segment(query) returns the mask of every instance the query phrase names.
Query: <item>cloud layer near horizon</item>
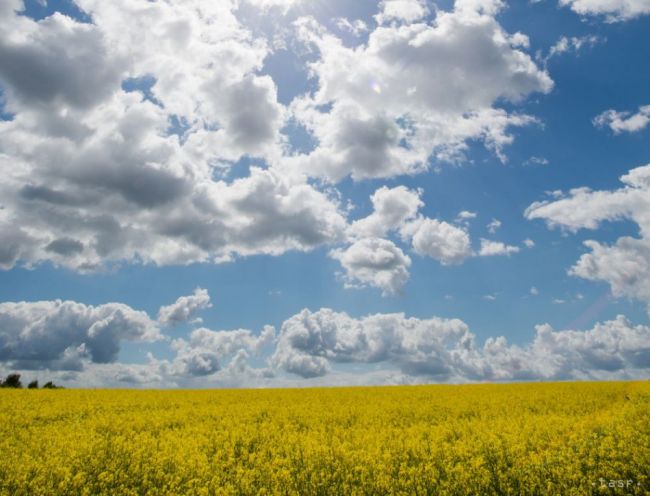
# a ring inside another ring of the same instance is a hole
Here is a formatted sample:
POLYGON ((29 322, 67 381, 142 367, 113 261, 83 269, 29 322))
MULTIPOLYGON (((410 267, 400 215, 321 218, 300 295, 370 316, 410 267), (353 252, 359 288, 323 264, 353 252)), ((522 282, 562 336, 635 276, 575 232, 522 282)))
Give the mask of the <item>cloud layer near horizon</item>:
MULTIPOLYGON (((398 383, 636 378, 646 376, 650 370, 650 327, 633 325, 622 316, 596 325, 588 331, 555 330, 547 324, 537 326, 532 341, 524 346, 511 344, 503 337, 491 337, 479 346, 474 334, 462 320, 434 317, 423 319, 406 317, 403 313, 377 314, 357 318, 326 308, 313 312, 306 309, 286 319, 277 332, 273 326, 266 326, 258 333, 244 329, 216 331, 203 327, 193 329, 186 339, 170 340, 147 314, 118 303, 109 303, 95 307, 69 301, 0 303, 0 370, 19 370, 29 376, 45 375, 72 386, 172 387, 273 386, 336 384, 342 373, 350 383, 398 383), (148 352, 137 364, 118 361, 121 343, 128 341, 166 342, 170 358, 159 358, 148 352), (357 365, 366 367, 363 371, 345 376, 345 368, 357 365)), ((164 316, 171 307, 179 308, 197 298, 207 307, 209 296, 205 290, 198 289, 193 296, 179 298, 175 304, 160 308, 164 316)))

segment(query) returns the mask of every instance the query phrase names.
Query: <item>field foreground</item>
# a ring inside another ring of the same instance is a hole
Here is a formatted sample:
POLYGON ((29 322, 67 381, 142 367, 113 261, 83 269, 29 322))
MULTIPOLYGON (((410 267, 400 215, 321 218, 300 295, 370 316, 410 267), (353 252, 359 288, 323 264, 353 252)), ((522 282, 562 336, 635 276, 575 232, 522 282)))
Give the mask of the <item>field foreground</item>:
POLYGON ((103 494, 119 495, 246 494, 437 494, 460 495, 504 494, 515 495, 650 494, 650 382, 572 383, 281 390, 178 391, 0 390, 0 495, 103 494))

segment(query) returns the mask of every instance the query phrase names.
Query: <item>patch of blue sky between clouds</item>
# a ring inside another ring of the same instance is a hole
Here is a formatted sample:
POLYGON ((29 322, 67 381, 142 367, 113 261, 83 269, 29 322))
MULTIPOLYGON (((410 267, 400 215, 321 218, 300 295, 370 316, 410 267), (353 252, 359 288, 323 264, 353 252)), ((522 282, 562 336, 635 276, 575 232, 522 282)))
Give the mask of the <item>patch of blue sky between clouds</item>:
POLYGON ((156 78, 149 75, 145 75, 140 77, 134 77, 128 78, 122 81, 122 89, 126 92, 140 92, 143 97, 143 101, 149 101, 154 104, 161 107, 163 106, 161 102, 155 98, 152 90, 154 85, 156 84, 156 78))
POLYGON ((0 121, 10 121, 14 119, 15 114, 11 113, 6 110, 6 100, 4 91, 0 85, 0 121))
POLYGON ((92 19, 89 15, 79 8, 77 4, 72 0, 24 0, 24 10, 19 13, 37 21, 48 17, 57 12, 72 18, 83 23, 92 23, 92 19))
POLYGON ((286 136, 291 154, 307 154, 312 151, 317 147, 318 143, 311 133, 301 124, 292 119, 290 119, 282 130, 282 133, 286 136))

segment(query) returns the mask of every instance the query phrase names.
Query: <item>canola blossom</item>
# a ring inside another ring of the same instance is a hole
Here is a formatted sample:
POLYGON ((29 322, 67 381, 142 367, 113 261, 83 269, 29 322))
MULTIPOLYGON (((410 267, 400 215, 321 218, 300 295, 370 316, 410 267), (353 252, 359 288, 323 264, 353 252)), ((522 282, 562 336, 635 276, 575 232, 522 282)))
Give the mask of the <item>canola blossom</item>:
POLYGON ((331 495, 485 495, 490 494, 527 495, 650 494, 650 382, 621 382, 617 383, 585 383, 405 386, 396 387, 259 390, 154 391, 110 390, 0 390, 0 495, 331 495))

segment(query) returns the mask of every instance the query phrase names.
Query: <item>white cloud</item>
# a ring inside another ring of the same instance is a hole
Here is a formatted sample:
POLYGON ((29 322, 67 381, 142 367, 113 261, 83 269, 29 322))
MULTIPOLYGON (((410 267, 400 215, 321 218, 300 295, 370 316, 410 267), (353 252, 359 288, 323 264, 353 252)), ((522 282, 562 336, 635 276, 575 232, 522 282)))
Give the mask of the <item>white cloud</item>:
POLYGON ((0 236, 2 243, 0 246, 0 269, 6 270, 12 268, 19 259, 24 259, 30 257, 33 251, 33 245, 37 240, 28 234, 22 229, 4 219, 2 210, 0 210, 0 236))
POLYGON ((500 0, 455 0, 455 6, 456 10, 469 17, 474 16, 485 15, 494 16, 505 7, 504 1, 500 0))
MULTIPOLYGON (((107 261, 139 259, 160 264, 188 263, 196 261, 229 260, 233 255, 280 254, 288 250, 306 250, 341 239, 346 228, 346 221, 336 199, 297 179, 281 176, 270 170, 252 169, 250 176, 229 183, 204 180, 197 181, 149 166, 125 168, 118 158, 95 170, 80 168, 73 171, 74 184, 65 177, 52 177, 46 184, 38 182, 38 175, 32 174, 28 181, 7 178, 0 188, 11 205, 0 213, 0 221, 12 234, 13 244, 5 249, 1 261, 6 267, 21 259, 30 262, 48 260, 80 270, 99 267, 107 261), (26 226, 21 230, 11 227, 17 225, 26 226)), ((107 152, 108 144, 100 152, 107 152)))
POLYGON ((199 310, 205 309, 211 307, 210 298, 208 291, 201 288, 197 288, 192 295, 179 297, 176 302, 170 305, 161 307, 158 314, 158 322, 163 325, 175 325, 190 321, 199 310))
POLYGON ((569 330, 555 331, 548 324, 537 326, 534 339, 527 345, 510 345, 504 337, 488 338, 481 347, 466 324, 459 319, 429 318, 410 318, 401 313, 372 315, 356 318, 325 308, 315 312, 304 310, 284 321, 277 336, 273 326, 265 326, 258 335, 249 330, 215 331, 205 328, 195 330, 185 339, 177 339, 169 343, 173 358, 160 360, 148 353, 146 363, 123 363, 115 361, 122 341, 161 340, 157 324, 144 314, 116 302, 94 307, 72 302, 0 303, 0 371, 27 372, 31 378, 37 370, 46 370, 48 380, 79 387, 206 387, 302 386, 308 378, 313 385, 489 381, 593 379, 611 380, 646 377, 650 369, 650 326, 634 326, 624 317, 598 324, 588 331, 569 330), (338 364, 382 365, 386 371, 378 375, 368 370, 346 375, 336 370, 338 364), (252 357, 266 361, 266 365, 252 366, 252 357), (292 379, 285 374, 291 374, 303 379, 292 379))
POLYGON ((535 247, 535 243, 532 239, 528 238, 527 238, 523 241, 524 245, 528 248, 532 248, 535 247))
POLYGON ((477 217, 477 215, 475 212, 467 211, 462 211, 458 214, 457 219, 461 221, 467 221, 473 219, 477 217))
POLYGON ((316 93, 296 99, 291 106, 293 115, 317 139, 318 145, 311 153, 294 156, 289 165, 336 182, 349 175, 356 179, 393 176, 424 171, 431 153, 439 160, 456 160, 466 148, 466 140, 478 139, 502 156, 502 148, 513 140, 508 128, 533 123, 532 117, 508 112, 494 105, 498 101, 520 102, 533 92, 549 92, 553 84, 547 73, 539 69, 522 48, 523 35, 507 34, 493 17, 500 4, 493 2, 457 2, 455 11, 439 11, 431 25, 421 22, 383 25, 371 32, 367 44, 351 49, 311 18, 302 18, 296 23, 300 38, 316 48, 320 57, 309 66, 318 86, 316 93))
POLYGON ((509 345, 504 337, 488 338, 483 347, 477 346, 475 338, 465 323, 456 319, 424 319, 408 318, 401 314, 379 314, 357 319, 325 308, 315 312, 304 310, 283 323, 272 362, 274 366, 306 378, 327 375, 335 363, 389 363, 398 367, 402 373, 412 376, 423 376, 435 381, 578 379, 643 377, 650 367, 650 328, 646 326, 633 326, 623 317, 597 325, 589 331, 555 331, 548 325, 537 326, 534 340, 526 346, 509 345))
POLYGON ((585 241, 585 246, 589 249, 570 270, 571 274, 591 280, 608 282, 614 296, 624 296, 642 301, 650 308, 650 165, 633 169, 627 174, 621 177, 624 187, 611 191, 592 191, 586 188, 572 189, 567 196, 551 201, 537 202, 528 207, 525 214, 528 219, 544 219, 550 227, 558 227, 574 232, 580 229, 597 229, 602 222, 629 219, 639 225, 640 238, 623 236, 610 246, 594 240, 585 241))
MULTIPOLYGON (((119 303, 89 306, 74 301, 53 301, 0 303, 0 370, 26 372, 30 375, 45 374, 49 379, 80 387, 131 387, 136 386, 159 387, 182 387, 205 386, 207 381, 213 385, 236 387, 267 381, 274 374, 268 367, 254 368, 248 363, 251 356, 258 357, 273 350, 275 331, 272 326, 267 326, 257 335, 248 330, 218 331, 202 328, 192 331, 187 339, 176 339, 171 342, 160 334, 158 324, 145 313, 119 303), (160 340, 168 341, 173 358, 160 360, 147 353, 147 363, 120 363, 117 359, 123 342, 151 342, 160 340)), ((197 289, 191 303, 179 297, 176 307, 206 306, 207 293, 197 289)))
POLYGON ((534 296, 540 295, 539 294, 539 290, 534 286, 530 288, 530 294, 534 296))
POLYGON ((367 285, 381 289, 383 295, 393 295, 398 294, 409 278, 408 270, 411 264, 410 258, 398 247, 392 241, 379 238, 363 238, 345 249, 337 249, 330 252, 330 256, 340 262, 345 271, 344 278, 348 287, 363 286, 367 285))
MULTIPOLYGON (((225 361, 228 366, 232 366, 239 362, 239 368, 243 367, 242 361, 247 362, 249 352, 257 354, 266 346, 272 344, 275 338, 275 329, 271 326, 266 326, 259 336, 255 336, 251 331, 242 329, 230 331, 213 331, 206 328, 202 328, 192 331, 189 337, 189 341, 182 339, 173 340, 171 347, 177 353, 172 362, 160 362, 161 369, 166 375, 196 377, 212 375, 222 370, 225 361)), ((247 363, 243 370, 249 369, 247 363)))
POLYGON ((542 166, 550 164, 549 160, 544 157, 538 156, 531 156, 525 161, 523 163, 524 166, 542 166))
POLYGON ((490 223, 486 226, 487 230, 492 234, 495 234, 498 229, 502 226, 502 222, 497 219, 492 219, 490 223))
POLYGON ((455 223, 461 225, 465 229, 469 229, 470 222, 477 217, 477 214, 478 213, 464 210, 458 214, 454 220, 455 223))
POLYGON ((340 30, 349 32, 355 36, 358 37, 365 33, 369 31, 367 24, 362 20, 358 19, 351 21, 349 19, 342 17, 335 19, 335 24, 340 30))
POLYGON ((265 158, 282 154, 285 110, 277 101, 275 84, 270 77, 258 73, 269 50, 264 40, 253 38, 234 16, 235 2, 148 2, 79 0, 79 6, 92 16, 93 24, 80 23, 58 13, 39 22, 4 11, 12 20, 0 26, 0 82, 6 94, 6 110, 16 115, 11 121, 0 122, 1 166, 11 164, 10 171, 0 179, 0 195, 3 199, 0 223, 6 242, 0 250, 0 268, 10 268, 20 262, 30 265, 45 261, 83 271, 96 270, 110 262, 139 261, 164 265, 229 260, 234 257, 310 249, 342 239, 347 222, 335 195, 309 184, 306 176, 253 167, 248 176, 229 182, 220 179, 232 164, 244 156, 265 158), (122 90, 122 83, 136 84, 137 91, 122 90), (150 90, 141 89, 147 80, 150 90))
POLYGON ((548 55, 544 58, 544 62, 548 62, 552 58, 561 54, 570 53, 576 53, 585 48, 592 47, 603 40, 595 35, 586 35, 588 36, 576 37, 570 37, 562 36, 549 50, 548 55))
MULTIPOLYGON (((435 219, 427 218, 418 213, 420 209, 424 204, 421 199, 422 190, 413 191, 403 186, 393 188, 381 187, 372 196, 373 212, 366 217, 355 221, 350 225, 349 232, 351 238, 368 237, 384 237, 391 232, 397 232, 404 242, 410 242, 417 255, 430 257, 446 265, 458 264, 471 255, 471 250, 469 234, 463 228, 435 219)), ((476 215, 470 212, 461 212, 458 218, 469 219, 476 215)))
POLYGON ((382 0, 379 5, 380 13, 374 17, 379 25, 393 21, 399 21, 411 23, 421 20, 428 15, 429 11, 425 0, 382 0))
POLYGON ((518 253, 520 250, 520 248, 516 246, 508 245, 502 242, 494 241, 481 238, 480 242, 481 244, 478 256, 499 256, 503 255, 508 256, 514 253, 518 253))
POLYGON ((444 265, 452 265, 462 263, 467 257, 471 256, 471 245, 468 233, 463 229, 443 221, 425 218, 421 218, 406 226, 402 231, 402 235, 411 238, 413 248, 418 255, 431 257, 444 265))
POLYGON ((304 377, 310 377, 327 374, 331 362, 351 362, 374 363, 389 361, 396 363, 402 370, 416 375, 423 374, 445 377, 453 372, 453 356, 465 349, 470 349, 472 338, 466 325, 459 320, 431 319, 427 320, 409 319, 402 314, 379 314, 360 319, 350 318, 347 314, 335 312, 329 309, 322 309, 315 313, 305 310, 285 321, 282 326, 277 347, 272 359, 273 365, 304 377))
POLYGON ((126 68, 124 60, 117 54, 110 52, 99 29, 95 25, 77 22, 57 12, 38 23, 14 15, 14 29, 0 28, 0 78, 8 93, 8 109, 14 113, 26 108, 36 112, 59 111, 63 108, 82 111, 91 108, 110 97, 121 82, 121 74, 126 68))
POLYGON ((306 0, 243 0, 244 2, 265 10, 276 8, 278 8, 285 14, 291 9, 302 4, 306 0))
POLYGON ((0 304, 0 362, 8 362, 15 369, 38 369, 45 368, 63 370, 78 370, 82 368, 84 361, 99 363, 113 362, 117 359, 121 341, 153 341, 161 339, 157 324, 148 317, 146 313, 137 311, 123 304, 112 303, 96 306, 91 306, 71 301, 56 300, 35 302, 8 302, 0 304))
POLYGON ((16 11, 20 11, 24 6, 24 0, 6 0, 0 4, 0 18, 8 18, 13 16, 16 11))
POLYGON ((402 228, 406 222, 413 220, 417 215, 419 210, 424 204, 420 198, 421 192, 411 190, 403 186, 388 189, 384 186, 375 191, 371 198, 373 206, 373 211, 370 215, 351 224, 350 231, 353 236, 370 237, 383 237, 390 231, 402 228))
POLYGON ((609 22, 624 21, 643 15, 650 13, 650 0, 560 0, 561 5, 568 6, 577 13, 583 15, 604 15, 609 22))
POLYGON ((637 112, 633 114, 630 112, 621 112, 611 109, 604 112, 595 117, 593 121, 594 125, 601 128, 608 127, 616 134, 620 134, 624 132, 633 133, 643 130, 650 122, 650 104, 644 106, 640 106, 637 112))
POLYGON ((170 387, 192 388, 203 387, 257 387, 273 385, 274 371, 267 367, 253 367, 250 362, 252 357, 259 357, 271 347, 275 338, 275 329, 271 326, 265 326, 258 336, 247 330, 215 331, 205 328, 197 329, 190 334, 189 340, 179 339, 172 341, 170 348, 175 354, 172 359, 160 360, 149 354, 147 364, 127 364, 117 363, 106 366, 89 366, 75 379, 75 383, 87 387, 89 383, 101 385, 111 384, 121 387, 170 387))
MULTIPOLYGON (((499 2, 459 2, 453 12, 438 12, 433 25, 418 22, 417 1, 385 1, 382 14, 401 21, 375 28, 365 45, 353 50, 310 20, 297 23, 301 38, 319 48, 311 68, 318 90, 296 99, 288 109, 278 102, 276 84, 263 70, 265 58, 273 51, 268 42, 247 29, 237 17, 239 3, 233 0, 211 2, 171 0, 167 2, 78 0, 77 5, 91 16, 93 23, 81 23, 59 13, 38 22, 13 12, 21 3, 4 3, 0 11, 0 81, 12 120, 0 122, 0 166, 7 171, 0 179, 0 230, 4 241, 0 251, 0 269, 47 262, 81 271, 92 271, 122 261, 163 265, 227 261, 242 256, 304 251, 354 238, 379 236, 379 221, 393 222, 386 229, 399 230, 410 222, 418 193, 399 190, 392 193, 409 202, 401 220, 378 205, 375 216, 350 229, 336 190, 311 179, 318 176, 334 181, 351 174, 354 178, 383 177, 425 170, 430 153, 442 160, 459 156, 468 140, 479 139, 498 152, 510 141, 509 127, 531 123, 534 119, 495 107, 497 101, 521 102, 532 92, 550 92, 552 81, 523 50, 523 34, 508 35, 494 19, 499 2), (307 155, 293 151, 282 129, 291 116, 317 139, 316 149, 307 155), (227 181, 232 166, 244 157, 254 163, 246 176, 227 181)), ((248 0, 262 9, 278 6, 286 9, 297 2, 278 0, 248 0)), ((432 225, 425 221, 417 239, 425 238, 432 225)), ((420 240, 415 250, 431 252, 420 240)))
POLYGON ((647 237, 640 240, 629 237, 622 237, 613 245, 604 245, 595 241, 585 241, 585 246, 591 251, 580 257, 578 261, 571 269, 570 273, 576 276, 595 281, 606 281, 610 286, 613 294, 618 297, 623 296, 639 300, 647 305, 650 313, 650 283, 648 279, 650 272, 650 246, 647 237))
MULTIPOLYGON (((402 186, 393 188, 381 187, 372 196, 373 212, 366 217, 357 220, 350 224, 348 234, 352 244, 349 248, 333 250, 329 255, 341 262, 346 272, 344 278, 346 285, 351 287, 369 285, 382 289, 384 295, 397 294, 409 278, 408 269, 412 260, 392 241, 384 238, 389 234, 397 233, 403 242, 410 243, 416 254, 430 257, 445 265, 459 264, 472 254, 469 234, 462 228, 436 219, 426 218, 417 212, 424 204, 421 199, 422 190, 414 191, 402 186)), ((465 219, 476 215, 469 212, 462 212, 465 219)))

